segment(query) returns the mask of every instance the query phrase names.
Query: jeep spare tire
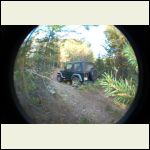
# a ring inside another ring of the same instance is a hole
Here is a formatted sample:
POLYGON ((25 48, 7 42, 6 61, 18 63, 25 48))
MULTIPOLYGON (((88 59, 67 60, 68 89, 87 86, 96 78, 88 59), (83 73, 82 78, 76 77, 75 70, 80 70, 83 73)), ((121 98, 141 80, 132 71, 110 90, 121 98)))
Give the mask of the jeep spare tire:
POLYGON ((97 79, 97 73, 96 69, 94 69, 92 68, 89 73, 90 77, 91 80, 94 81, 97 79))

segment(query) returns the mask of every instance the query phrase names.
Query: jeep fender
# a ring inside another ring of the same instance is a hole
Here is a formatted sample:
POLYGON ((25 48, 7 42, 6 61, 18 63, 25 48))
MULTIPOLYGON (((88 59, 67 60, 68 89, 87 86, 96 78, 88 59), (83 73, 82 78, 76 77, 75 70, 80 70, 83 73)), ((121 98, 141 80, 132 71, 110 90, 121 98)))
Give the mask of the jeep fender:
POLYGON ((83 82, 82 78, 80 74, 73 74, 71 78, 72 80, 74 76, 75 77, 78 77, 82 83, 82 80, 83 82))
POLYGON ((61 78, 65 78, 60 71, 59 73, 58 71, 57 75, 59 75, 60 73, 61 78))

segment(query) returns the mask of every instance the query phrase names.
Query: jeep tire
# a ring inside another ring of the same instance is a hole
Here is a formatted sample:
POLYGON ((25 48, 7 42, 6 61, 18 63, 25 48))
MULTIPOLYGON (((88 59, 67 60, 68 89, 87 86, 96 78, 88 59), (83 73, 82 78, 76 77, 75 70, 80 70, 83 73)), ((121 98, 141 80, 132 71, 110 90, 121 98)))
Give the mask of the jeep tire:
POLYGON ((72 86, 74 87, 78 87, 81 83, 79 78, 77 77, 73 77, 72 80, 72 86))
POLYGON ((60 74, 57 75, 57 80, 58 82, 62 82, 63 79, 62 78, 60 74))

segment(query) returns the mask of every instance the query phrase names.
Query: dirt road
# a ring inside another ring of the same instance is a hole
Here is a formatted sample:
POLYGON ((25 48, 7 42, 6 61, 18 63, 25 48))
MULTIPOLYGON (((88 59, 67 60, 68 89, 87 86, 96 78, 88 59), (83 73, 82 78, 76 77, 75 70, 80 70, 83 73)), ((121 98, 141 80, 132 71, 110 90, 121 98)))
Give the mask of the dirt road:
POLYGON ((113 99, 106 97, 102 89, 97 89, 96 91, 92 92, 84 91, 84 92, 68 84, 63 82, 59 83, 56 79, 57 70, 53 72, 52 81, 50 82, 50 86, 54 87, 56 92, 54 95, 50 94, 48 90, 46 89, 44 85, 42 85, 43 82, 40 83, 40 89, 41 87, 40 93, 38 93, 39 97, 41 97, 41 100, 39 105, 33 105, 29 104, 26 108, 26 111, 31 114, 30 115, 36 124, 37 123, 52 123, 56 124, 59 123, 64 124, 69 123, 67 124, 93 123, 91 124, 100 123, 114 123, 118 121, 124 113, 121 109, 117 108, 111 101, 113 99))

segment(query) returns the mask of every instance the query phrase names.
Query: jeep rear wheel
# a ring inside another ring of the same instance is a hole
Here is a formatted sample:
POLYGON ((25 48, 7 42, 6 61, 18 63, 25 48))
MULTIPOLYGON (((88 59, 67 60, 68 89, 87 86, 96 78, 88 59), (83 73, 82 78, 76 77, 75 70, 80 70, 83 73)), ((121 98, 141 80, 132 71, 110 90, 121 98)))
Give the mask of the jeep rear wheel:
POLYGON ((72 86, 75 87, 79 87, 77 86, 81 85, 80 79, 77 77, 73 77, 72 82, 72 86))

